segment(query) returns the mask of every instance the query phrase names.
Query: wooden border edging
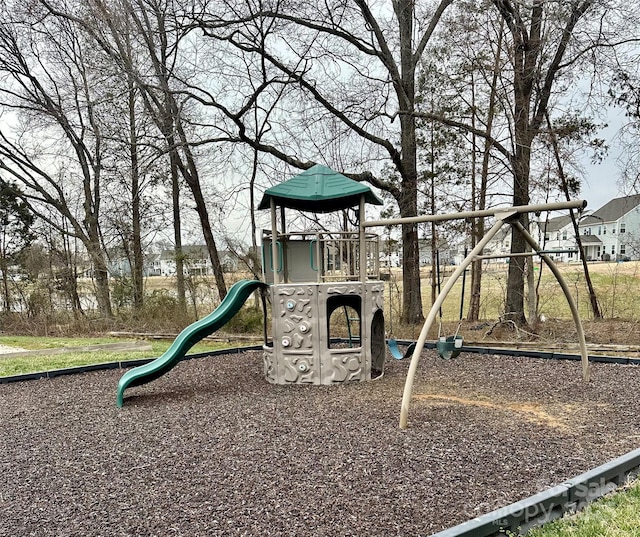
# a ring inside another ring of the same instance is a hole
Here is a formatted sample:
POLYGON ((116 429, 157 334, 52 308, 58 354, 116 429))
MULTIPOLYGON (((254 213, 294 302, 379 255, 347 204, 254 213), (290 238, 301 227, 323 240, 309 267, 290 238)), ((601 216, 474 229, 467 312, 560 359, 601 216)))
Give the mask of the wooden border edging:
POLYGON ((613 491, 628 481, 636 478, 640 469, 640 448, 626 454, 563 483, 527 498, 456 526, 434 534, 430 537, 489 537, 504 536, 506 530, 522 535, 532 528, 554 520, 567 513, 581 510, 589 503, 613 491))

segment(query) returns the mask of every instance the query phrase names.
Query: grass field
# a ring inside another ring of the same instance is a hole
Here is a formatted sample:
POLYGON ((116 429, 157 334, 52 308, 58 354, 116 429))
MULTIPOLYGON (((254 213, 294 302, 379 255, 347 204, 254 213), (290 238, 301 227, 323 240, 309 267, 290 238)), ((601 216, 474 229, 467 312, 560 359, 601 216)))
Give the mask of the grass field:
POLYGON ((529 537, 621 537, 640 536, 640 481, 636 481, 623 491, 614 493, 596 502, 577 514, 566 516, 542 527, 531 530, 528 534, 529 537))
MULTIPOLYGON (((589 264, 589 271, 604 317, 631 320, 640 320, 640 311, 636 306, 640 300, 640 262, 598 262, 589 264)), ((483 270, 480 315, 480 319, 496 319, 503 313, 506 293, 507 264, 492 263, 483 270)), ((537 264, 534 269, 539 291, 539 312, 547 318, 570 319, 571 315, 569 307, 558 283, 548 267, 537 264)), ((557 264, 571 291, 582 319, 589 319, 593 317, 591 309, 585 277, 581 264, 557 264)), ((394 318, 398 318, 401 307, 402 276, 399 269, 394 269, 389 280, 385 300, 394 314, 394 318)), ((462 290, 462 278, 460 278, 451 291, 442 308, 443 320, 451 322, 459 319, 462 290)), ((422 271, 421 280, 423 311, 428 312, 431 305, 431 287, 430 268, 422 271)), ((463 316, 467 313, 469 301, 470 285, 470 275, 468 274, 465 289, 463 316)), ((447 267, 447 277, 451 272, 452 267, 447 267)))
MULTIPOLYGON (((158 357, 173 343, 169 340, 149 340, 153 350, 149 351, 89 351, 67 352, 63 354, 39 354, 35 356, 28 356, 5 357, 0 353, 0 377, 33 372, 37 372, 84 365, 158 357)), ((24 336, 0 336, 0 344, 27 350, 34 350, 70 348, 111 343, 121 343, 125 340, 117 338, 48 338, 24 336)), ((211 341, 202 341, 194 346, 188 353, 196 353, 217 350, 237 346, 233 343, 223 343, 211 341)))

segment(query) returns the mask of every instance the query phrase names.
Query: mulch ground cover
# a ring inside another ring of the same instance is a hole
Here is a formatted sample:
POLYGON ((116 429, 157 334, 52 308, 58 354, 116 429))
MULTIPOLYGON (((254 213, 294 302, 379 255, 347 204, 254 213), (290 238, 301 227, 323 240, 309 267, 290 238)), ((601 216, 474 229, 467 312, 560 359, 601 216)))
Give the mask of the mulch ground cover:
POLYGON ((334 386, 271 386, 264 379, 259 351, 186 361, 153 383, 127 390, 124 409, 115 407, 116 384, 123 371, 112 370, 0 386, 0 536, 394 536, 425 536, 536 493, 640 446, 640 367, 592 363, 592 382, 583 384, 579 362, 464 354, 452 361, 441 361, 433 351, 425 351, 416 377, 408 430, 398 429, 400 402, 409 361, 387 361, 384 378, 371 382, 334 386))

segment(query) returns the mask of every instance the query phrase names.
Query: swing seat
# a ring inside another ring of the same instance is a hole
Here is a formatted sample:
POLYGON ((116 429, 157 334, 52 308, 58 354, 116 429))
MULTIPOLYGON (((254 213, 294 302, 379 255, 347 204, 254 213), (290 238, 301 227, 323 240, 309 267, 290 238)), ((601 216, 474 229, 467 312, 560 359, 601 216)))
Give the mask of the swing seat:
POLYGON ((412 355, 416 346, 415 341, 408 345, 403 355, 398 346, 397 342, 393 337, 387 340, 389 351, 393 358, 397 360, 401 360, 408 357, 412 355))
POLYGON ((416 347, 416 342, 412 342, 407 348, 404 355, 404 358, 408 357, 412 355, 416 347))
POLYGON ((391 338, 387 340, 388 349, 389 348, 390 353, 394 359, 399 360, 403 359, 405 356, 400 350, 398 346, 397 341, 393 338, 391 338))
POLYGON ((463 336, 453 335, 455 336, 442 337, 437 341, 436 346, 439 356, 443 359, 447 360, 455 358, 459 356, 463 343, 463 336))

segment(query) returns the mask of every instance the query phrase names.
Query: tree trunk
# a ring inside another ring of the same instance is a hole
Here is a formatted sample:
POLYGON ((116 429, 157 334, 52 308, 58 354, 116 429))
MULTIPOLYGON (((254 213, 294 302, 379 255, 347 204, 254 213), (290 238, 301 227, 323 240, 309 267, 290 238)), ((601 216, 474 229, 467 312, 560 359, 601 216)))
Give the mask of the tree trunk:
POLYGON ((422 312, 420 282, 419 258, 417 224, 402 224, 403 258, 402 268, 403 270, 403 312, 402 319, 406 323, 411 325, 425 321, 422 312))
MULTIPOLYGON (((493 123, 496 112, 497 93, 500 76, 501 56, 504 26, 504 20, 501 18, 496 48, 496 53, 492 71, 492 77, 486 123, 481 171, 480 185, 472 195, 473 210, 486 210, 489 168, 492 146, 493 123)), ((473 261, 471 268, 470 302, 467 320, 472 321, 478 321, 480 317, 481 287, 482 281, 482 259, 473 261)), ((485 218, 473 218, 471 226, 472 249, 485 234, 485 218)))
MULTIPOLYGON (((529 112, 532 87, 529 79, 532 74, 527 72, 527 76, 516 66, 514 77, 514 127, 515 149, 512 162, 514 180, 513 189, 513 206, 529 205, 529 186, 531 151, 531 145, 533 138, 530 133, 529 112)), ((524 311, 524 291, 525 257, 510 257, 509 264, 505 310, 505 317, 523 326, 526 322, 524 311)), ((527 243, 520 233, 512 230, 511 248, 510 253, 515 254, 524 253, 527 243)), ((528 215, 524 213, 518 217, 523 226, 528 230, 528 215)))
MULTIPOLYGON (((557 42, 547 40, 544 30, 552 14, 547 11, 549 3, 542 0, 534 0, 528 5, 508 0, 492 0, 509 29, 513 39, 509 47, 512 55, 514 96, 513 125, 515 146, 511 162, 514 178, 514 205, 529 204, 529 185, 531 144, 538 134, 548 108, 554 82, 558 74, 563 68, 564 57, 577 24, 595 3, 590 0, 571 3, 564 26, 557 42), (528 16, 522 16, 522 10, 528 10, 528 16), (547 65, 543 62, 550 59, 547 65)), ((505 315, 521 325, 526 321, 524 313, 524 258, 510 258, 505 315)), ((512 233, 511 253, 521 253, 525 251, 525 242, 519 233, 512 233)), ((523 226, 527 228, 528 216, 523 214, 520 220, 523 226)))
MULTIPOLYGON (((582 264, 589 295, 592 312, 594 319, 603 319, 596 292, 590 277, 589 269, 582 244, 578 223, 573 210, 569 210, 575 237, 578 250, 578 254, 582 264)), ((560 181, 560 187, 564 194, 567 201, 571 200, 568 183, 561 157, 556 134, 554 130, 548 113, 544 113, 549 132, 550 140, 552 144, 558 173, 560 181)))
POLYGON ((431 276, 431 306, 435 303, 438 293, 438 285, 436 265, 436 253, 438 249, 437 232, 437 227, 434 221, 431 224, 431 276))
MULTIPOLYGON (((93 266, 96 297, 99 312, 107 318, 113 318, 113 312, 110 299, 109 278, 105 251, 102 245, 98 216, 100 212, 101 200, 101 162, 100 135, 96 136, 95 160, 92 164, 93 173, 88 172, 88 165, 82 166, 85 168, 83 181, 85 193, 85 197, 83 201, 84 211, 84 224, 86 231, 86 236, 84 244, 93 266)), ((99 132, 98 127, 94 126, 94 131, 99 132)))
POLYGON ((184 271, 184 256, 182 250, 181 225, 180 204, 180 189, 176 150, 173 148, 169 150, 172 192, 173 222, 174 238, 174 258, 176 266, 176 287, 179 311, 182 315, 186 315, 186 289, 184 271))
POLYGON ((71 247, 70 234, 63 234, 62 239, 63 249, 62 256, 67 269, 65 272, 69 280, 65 282, 65 288, 72 305, 72 311, 76 317, 83 314, 82 307, 78 291, 78 281, 77 264, 74 259, 74 254, 71 247))
MULTIPOLYGON (((525 257, 511 257, 509 263, 505 309, 505 318, 513 321, 520 325, 524 325, 526 321, 524 310, 525 257)), ((518 143, 514 165, 514 188, 513 205, 516 206, 529 204, 529 178, 530 148, 518 143)), ((524 253, 526 249, 526 242, 519 232, 512 230, 510 253, 515 254, 524 253)), ((525 229, 529 228, 528 215, 523 212, 518 218, 525 229)))
POLYGON ((188 172, 186 176, 190 176, 188 183, 196 204, 196 210, 199 216, 204 239, 207 247, 219 295, 221 301, 225 298, 227 291, 224 275, 220 261, 217 246, 211 228, 205 200, 203 196, 199 179, 194 179, 194 174, 197 172, 195 168, 188 172))
MULTIPOLYGON (((415 108, 415 75, 416 63, 413 50, 413 35, 414 5, 412 1, 405 0, 393 3, 398 20, 400 43, 400 66, 402 91, 399 95, 399 107, 404 113, 400 116, 401 128, 400 138, 401 150, 400 174, 402 178, 401 193, 399 203, 400 217, 417 216, 417 154, 415 108)), ((418 231, 417 224, 403 224, 402 229, 403 253, 403 322, 410 324, 423 322, 419 254, 418 231)))
MULTIPOLYGON (((530 326, 534 326, 538 318, 538 299, 539 293, 536 285, 535 272, 534 268, 535 264, 533 256, 525 257, 525 265, 526 277, 528 292, 527 290, 528 313, 528 322, 530 326)), ((527 244, 526 251, 531 252, 531 247, 527 244)))
POLYGON ((182 122, 178 108, 172 95, 170 95, 171 108, 174 114, 176 129, 182 143, 182 150, 186 159, 186 163, 181 162, 180 170, 193 195, 201 225, 203 235, 208 251, 219 295, 221 301, 225 298, 227 291, 224 275, 220 261, 217 246, 212 231, 209 218, 208 211, 201 187, 197 166, 187 139, 186 134, 182 127, 182 122))
POLYGON ((132 229, 132 238, 133 260, 131 271, 132 275, 133 295, 132 299, 134 312, 142 309, 143 303, 144 274, 143 267, 144 261, 142 248, 141 231, 140 185, 138 151, 136 122, 135 99, 135 89, 134 82, 129 76, 128 80, 129 102, 129 129, 131 172, 132 229))
POLYGON ((94 272, 93 276, 95 287, 95 292, 98 310, 103 315, 108 318, 113 317, 113 313, 110 300, 110 296, 108 271, 104 256, 104 252, 100 246, 99 242, 92 242, 86 244, 89 257, 92 263, 94 272))
POLYGON ((2 272, 2 284, 3 306, 3 310, 8 313, 10 312, 10 296, 8 284, 8 268, 3 255, 3 259, 0 262, 0 269, 2 272))
MULTIPOLYGON (((467 320, 472 321, 477 321, 480 317, 482 274, 483 263, 482 259, 472 261, 471 270, 470 301, 467 320)), ((485 138, 480 184, 473 196, 474 202, 474 210, 482 210, 486 209, 487 201, 487 194, 489 171, 489 163, 491 151, 491 143, 488 138, 485 138)), ((471 246, 472 250, 485 233, 485 218, 480 217, 478 218, 473 218, 471 224, 471 246)), ((487 126, 487 130, 490 131, 492 122, 493 113, 491 113, 487 126)))
MULTIPOLYGON (((417 224, 402 224, 402 235, 403 257, 402 261, 403 281, 403 304, 402 321, 408 324, 415 324, 423 321, 419 257, 418 228, 417 224)), ((402 186, 399 203, 400 217, 411 217, 417 215, 417 175, 415 155, 415 136, 409 136, 410 140, 404 142, 409 146, 413 143, 414 159, 410 157, 403 159, 403 171, 402 186)), ((414 121, 413 117, 404 119, 414 121)), ((403 128, 403 133, 408 129, 403 128)))

